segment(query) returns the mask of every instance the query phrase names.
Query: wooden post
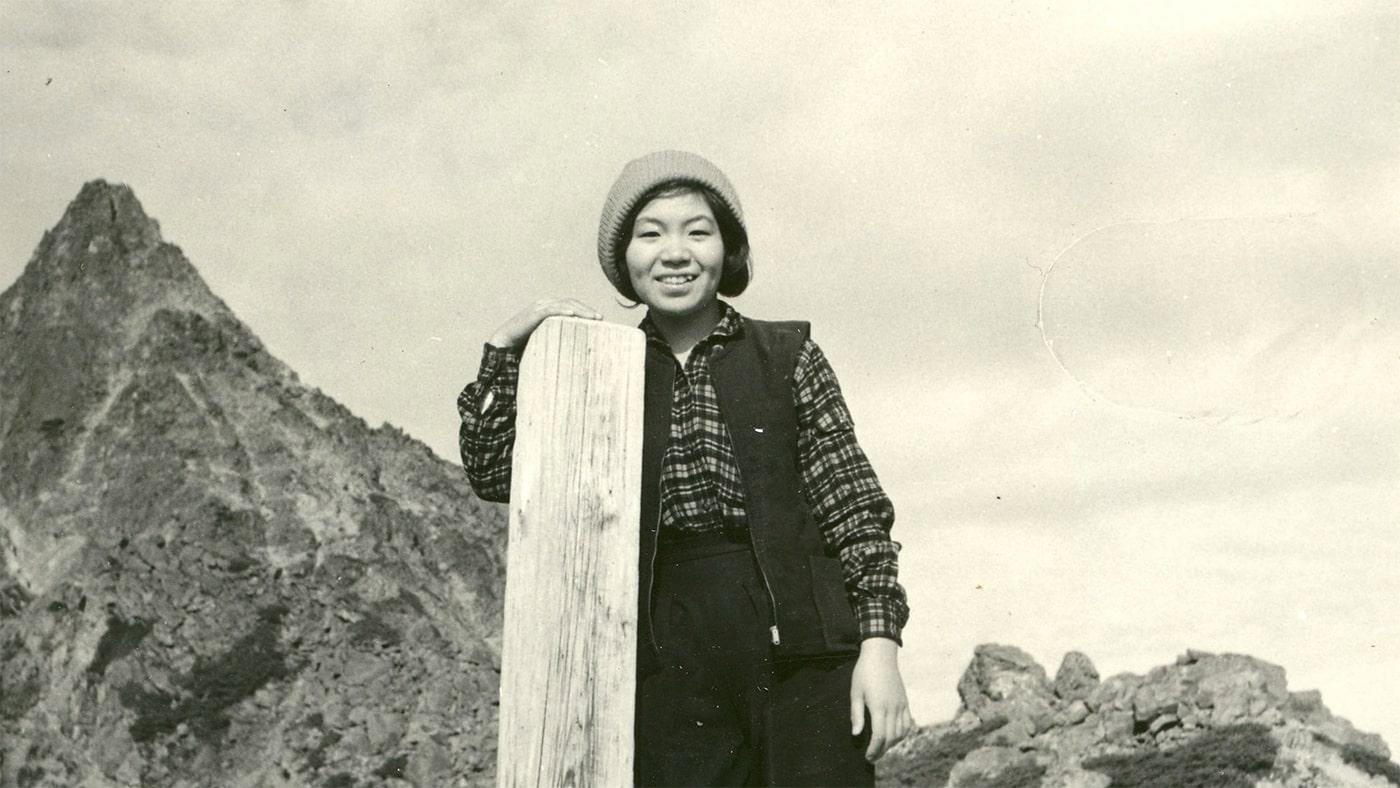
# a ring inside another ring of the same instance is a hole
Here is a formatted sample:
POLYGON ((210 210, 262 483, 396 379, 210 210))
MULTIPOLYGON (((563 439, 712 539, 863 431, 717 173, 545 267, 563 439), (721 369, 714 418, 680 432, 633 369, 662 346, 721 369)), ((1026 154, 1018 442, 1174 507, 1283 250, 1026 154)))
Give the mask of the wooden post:
POLYGON ((497 777, 498 786, 621 786, 632 784, 637 597, 645 344, 643 332, 626 326, 572 318, 549 318, 532 334, 521 362, 510 509, 500 701, 497 777))

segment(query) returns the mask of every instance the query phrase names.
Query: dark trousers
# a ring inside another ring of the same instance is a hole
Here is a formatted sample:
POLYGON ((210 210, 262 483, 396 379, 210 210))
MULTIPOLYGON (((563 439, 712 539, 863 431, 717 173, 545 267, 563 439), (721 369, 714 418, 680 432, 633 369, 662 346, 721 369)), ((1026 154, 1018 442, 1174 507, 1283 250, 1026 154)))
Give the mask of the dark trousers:
POLYGON ((873 786, 875 770, 864 758, 869 725, 860 737, 850 736, 850 682, 855 656, 774 662, 771 656, 769 601, 752 554, 744 543, 713 542, 664 550, 658 559, 652 600, 653 626, 660 659, 639 659, 637 698, 635 774, 637 785, 714 786, 873 786))

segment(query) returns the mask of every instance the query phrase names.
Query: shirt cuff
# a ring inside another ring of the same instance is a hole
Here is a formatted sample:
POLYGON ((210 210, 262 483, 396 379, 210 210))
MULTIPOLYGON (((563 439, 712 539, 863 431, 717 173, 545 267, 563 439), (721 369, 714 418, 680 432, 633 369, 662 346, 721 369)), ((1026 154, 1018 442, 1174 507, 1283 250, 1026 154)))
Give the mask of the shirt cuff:
POLYGON ((474 419, 488 411, 494 403, 504 398, 512 400, 519 377, 520 352, 509 348, 501 348, 485 343, 483 349, 477 377, 463 389, 458 398, 458 410, 464 421, 474 419))
POLYGON ((902 627, 907 615, 905 608, 895 600, 878 597, 868 597, 858 601, 853 608, 859 625, 861 640, 877 637, 889 638, 902 646, 902 627))
POLYGON ((484 384, 491 382, 501 372, 518 372, 521 355, 521 351, 516 349, 498 347, 485 342, 478 372, 477 381, 484 384))

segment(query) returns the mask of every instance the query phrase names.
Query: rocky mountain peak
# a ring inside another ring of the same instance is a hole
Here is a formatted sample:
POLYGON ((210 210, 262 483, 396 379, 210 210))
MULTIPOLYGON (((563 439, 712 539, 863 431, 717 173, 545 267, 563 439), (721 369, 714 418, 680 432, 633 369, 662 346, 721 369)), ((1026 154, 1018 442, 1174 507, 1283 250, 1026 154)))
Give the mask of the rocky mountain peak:
POLYGON ((42 242, 19 279, 0 296, 0 785, 363 784, 410 776, 417 784, 446 784, 462 774, 489 780, 494 737, 504 516, 472 495, 461 470, 394 428, 372 429, 332 399, 302 384, 211 291, 178 247, 166 242, 128 187, 96 181, 86 185, 42 242))
POLYGON ((158 223, 147 215, 130 187, 96 179, 84 185, 53 230, 47 231, 22 275, 0 303, 0 320, 6 329, 34 329, 42 325, 61 324, 89 332, 88 341, 103 337, 123 342, 155 308, 172 307, 210 314, 228 312, 177 247, 163 242, 158 223))
POLYGON ((72 229, 85 234, 88 241, 105 238, 127 251, 153 247, 162 242, 158 223, 147 216, 141 204, 130 187, 124 184, 112 184, 100 178, 86 183, 71 203, 55 231, 61 235, 72 229))
MULTIPOLYGON (((127 385, 134 374, 159 366, 188 366, 207 356, 200 348, 208 344, 236 351, 245 357, 265 356, 260 342, 211 291, 177 246, 163 242, 157 222, 148 217, 130 187, 97 180, 85 184, 53 229, 47 232, 19 279, 0 298, 0 421, 4 432, 0 452, 0 501, 40 492, 72 460, 85 432, 96 427, 115 393, 127 385)), ((266 357, 266 370, 281 378, 292 377, 290 371, 266 357)))

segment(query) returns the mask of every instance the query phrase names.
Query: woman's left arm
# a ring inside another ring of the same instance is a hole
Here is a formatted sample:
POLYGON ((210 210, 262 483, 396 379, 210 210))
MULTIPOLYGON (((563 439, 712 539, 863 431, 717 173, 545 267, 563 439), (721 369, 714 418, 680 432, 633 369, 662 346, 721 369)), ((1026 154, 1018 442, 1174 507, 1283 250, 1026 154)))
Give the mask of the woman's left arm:
POLYGON ((906 596, 897 579, 899 545, 889 537, 895 513, 855 436, 853 423, 833 370, 816 344, 808 339, 799 353, 793 384, 799 427, 799 458, 809 506, 827 544, 841 560, 847 593, 859 625, 862 643, 851 689, 853 734, 862 732, 868 712, 872 735, 866 758, 873 760, 908 733, 913 725, 897 663, 901 634, 908 615, 906 596))

